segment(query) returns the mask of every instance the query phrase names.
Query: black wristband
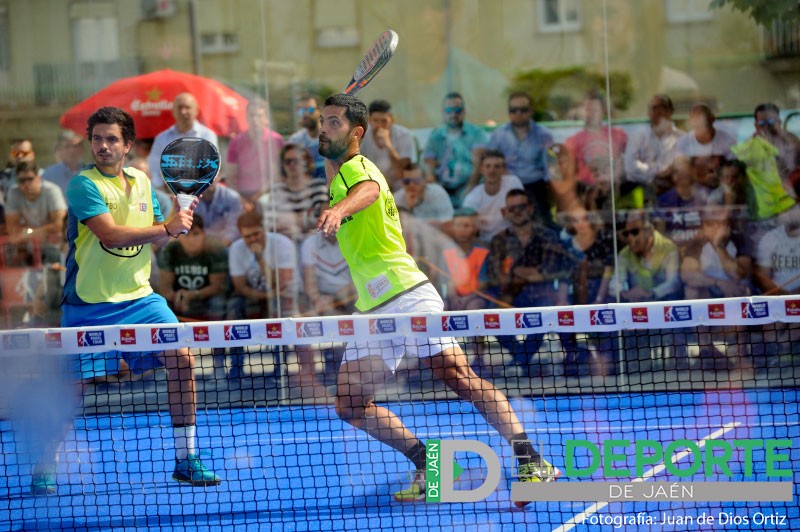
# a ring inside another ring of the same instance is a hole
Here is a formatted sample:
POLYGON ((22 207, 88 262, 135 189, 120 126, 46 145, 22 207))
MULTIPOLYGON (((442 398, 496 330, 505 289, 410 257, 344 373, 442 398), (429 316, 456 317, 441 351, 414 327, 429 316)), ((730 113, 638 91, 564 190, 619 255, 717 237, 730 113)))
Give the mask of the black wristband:
POLYGON ((170 233, 167 227, 166 223, 163 224, 163 226, 167 235, 171 238, 177 239, 179 235, 174 235, 170 233))

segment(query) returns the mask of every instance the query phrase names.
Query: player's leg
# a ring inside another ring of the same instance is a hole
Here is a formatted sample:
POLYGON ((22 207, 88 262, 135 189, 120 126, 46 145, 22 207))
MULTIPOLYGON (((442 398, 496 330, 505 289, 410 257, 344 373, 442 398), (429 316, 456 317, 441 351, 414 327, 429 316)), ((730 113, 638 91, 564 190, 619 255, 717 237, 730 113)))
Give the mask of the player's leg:
POLYGON ((168 387, 169 407, 175 440, 176 458, 176 464, 173 479, 182 482, 186 482, 196 486, 218 485, 222 480, 205 466, 200 460, 196 451, 196 394, 194 368, 194 358, 188 348, 183 348, 176 350, 166 351, 160 356, 167 370, 168 378, 168 387))
MULTIPOLYGON (((375 393, 382 388, 392 371, 382 356, 366 356, 358 358, 353 347, 348 346, 337 377, 336 412, 343 420, 403 454, 413 463, 417 472, 415 480, 410 488, 395 494, 395 499, 402 502, 425 501, 425 491, 420 472, 425 470, 425 446, 402 422, 390 409, 374 404, 375 393)), ((384 350, 391 350, 398 356, 403 350, 389 342, 382 342, 384 350)), ((401 357, 389 358, 394 368, 401 357)))
POLYGON ((395 414, 386 408, 375 404, 374 399, 376 392, 381 389, 392 372, 380 356, 367 356, 356 360, 343 362, 338 373, 335 409, 340 418, 353 426, 362 430, 379 441, 405 454, 419 441, 405 426, 395 414))
POLYGON ((49 394, 55 393, 58 397, 58 404, 50 404, 43 408, 34 407, 38 416, 45 416, 39 420, 46 429, 46 433, 42 433, 35 443, 38 447, 31 450, 34 460, 30 489, 33 496, 56 494, 57 488, 56 470, 58 452, 71 428, 74 414, 83 401, 84 389, 94 378, 104 376, 117 370, 118 359, 116 352, 110 353, 85 353, 68 357, 64 367, 56 362, 54 367, 47 366, 43 371, 61 371, 68 376, 67 382, 57 379, 48 381, 49 394))
MULTIPOLYGON (((500 433, 512 447, 518 463, 518 474, 521 482, 549 482, 555 480, 561 472, 544 459, 533 447, 527 434, 504 393, 498 389, 490 382, 478 376, 469 365, 466 355, 458 344, 451 337, 441 339, 431 339, 431 355, 420 358, 421 363, 430 369, 436 378, 442 381, 463 400, 472 403, 492 427, 500 433), (441 342, 442 350, 437 352, 437 342, 441 342)), ((516 501, 517 506, 524 506, 528 501, 516 501)))

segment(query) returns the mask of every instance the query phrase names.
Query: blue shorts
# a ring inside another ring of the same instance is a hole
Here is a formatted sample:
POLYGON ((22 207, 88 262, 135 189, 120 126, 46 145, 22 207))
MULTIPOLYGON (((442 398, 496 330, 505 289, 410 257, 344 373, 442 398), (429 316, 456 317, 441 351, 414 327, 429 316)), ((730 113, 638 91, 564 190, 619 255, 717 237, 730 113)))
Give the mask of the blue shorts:
MULTIPOLYGON (((178 319, 169 307, 165 299, 155 293, 138 299, 117 303, 103 303, 80 305, 62 304, 62 327, 82 327, 104 325, 179 323, 178 319)), ((114 350, 100 353, 80 353, 75 362, 74 372, 82 379, 88 379, 118 373, 120 359, 124 359, 133 373, 140 373, 164 366, 159 356, 162 351, 137 352, 125 352, 114 350)))

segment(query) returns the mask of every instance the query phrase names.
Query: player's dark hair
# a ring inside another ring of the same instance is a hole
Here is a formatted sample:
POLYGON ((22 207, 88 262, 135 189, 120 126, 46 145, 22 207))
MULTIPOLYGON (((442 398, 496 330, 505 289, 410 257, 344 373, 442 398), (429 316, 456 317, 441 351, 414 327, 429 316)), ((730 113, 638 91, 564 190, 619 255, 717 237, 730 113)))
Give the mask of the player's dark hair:
POLYGON ((118 124, 122 133, 123 141, 132 143, 135 139, 135 128, 133 119, 127 112, 122 109, 114 107, 102 107, 93 113, 89 118, 87 122, 87 138, 91 141, 94 126, 98 124, 118 124))
POLYGON ((370 115, 376 112, 387 113, 391 112, 391 104, 386 100, 373 100, 369 105, 368 111, 370 115))
POLYGON ((329 96, 325 101, 324 106, 326 107, 331 105, 345 108, 345 117, 352 127, 361 126, 366 133, 368 125, 368 112, 367 107, 362 100, 352 95, 340 93, 329 96))
POLYGON ((453 99, 458 99, 462 100, 462 104, 464 102, 464 98, 463 97, 460 93, 455 91, 450 91, 452 92, 449 92, 445 95, 444 100, 453 99))

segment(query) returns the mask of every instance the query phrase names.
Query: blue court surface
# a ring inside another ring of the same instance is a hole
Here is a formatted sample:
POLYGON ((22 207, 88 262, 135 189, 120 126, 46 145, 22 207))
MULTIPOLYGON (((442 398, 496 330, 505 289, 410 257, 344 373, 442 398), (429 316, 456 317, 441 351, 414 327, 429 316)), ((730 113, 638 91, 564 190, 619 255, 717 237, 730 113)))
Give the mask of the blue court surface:
MULTIPOLYGON (((478 503, 396 503, 391 493, 406 486, 410 464, 405 458, 339 421, 331 405, 199 411, 198 434, 204 461, 226 480, 218 488, 194 488, 171 481, 173 445, 167 413, 79 417, 60 454, 58 495, 37 498, 29 494, 30 467, 16 450, 14 433, 7 422, 0 423, 2 450, 0 497, 0 530, 322 530, 373 531, 382 530, 701 530, 800 530, 800 510, 797 503, 800 483, 800 424, 797 389, 596 395, 511 399, 514 408, 547 457, 563 470, 566 440, 653 439, 660 441, 745 438, 793 440, 791 455, 794 501, 775 503, 664 502, 640 503, 534 502, 521 511, 509 501, 512 464, 511 449, 467 402, 429 401, 390 405, 421 438, 481 440, 499 454, 504 473, 494 495, 478 503), (623 523, 623 516, 649 515, 660 524, 664 513, 674 522, 649 526, 623 523), (718 516, 713 526, 696 523, 702 514, 718 516), (691 522, 674 523, 676 516, 691 517, 691 522)), ((644 481, 726 480, 741 481, 765 480, 765 457, 756 450, 754 476, 744 477, 742 455, 734 453, 731 478, 705 479, 700 473, 690 479, 672 477, 662 470, 644 481)), ((485 471, 478 455, 456 456, 466 470, 455 486, 480 485, 485 471)), ((559 483, 590 480, 562 477, 559 483)))

